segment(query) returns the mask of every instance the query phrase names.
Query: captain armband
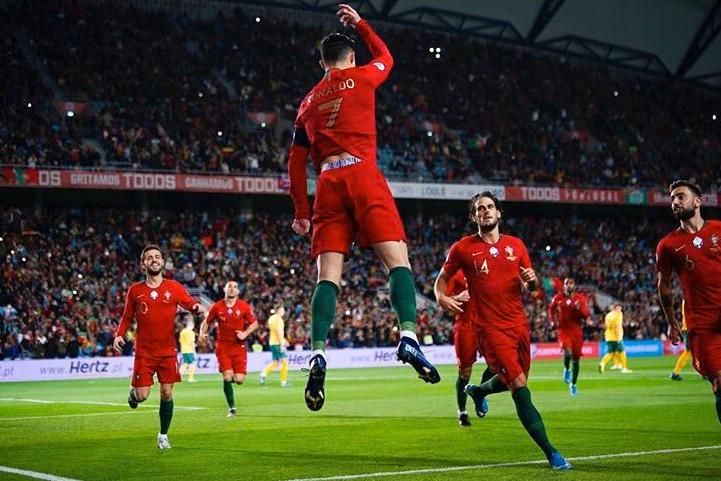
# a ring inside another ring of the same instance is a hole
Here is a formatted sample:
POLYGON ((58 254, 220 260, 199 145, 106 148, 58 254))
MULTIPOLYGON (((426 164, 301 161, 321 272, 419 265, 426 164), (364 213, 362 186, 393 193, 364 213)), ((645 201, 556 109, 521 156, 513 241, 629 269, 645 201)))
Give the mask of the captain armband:
POLYGON ((295 127, 293 134, 292 140, 292 144, 303 147, 310 147, 310 142, 307 135, 306 130, 302 127, 295 127))

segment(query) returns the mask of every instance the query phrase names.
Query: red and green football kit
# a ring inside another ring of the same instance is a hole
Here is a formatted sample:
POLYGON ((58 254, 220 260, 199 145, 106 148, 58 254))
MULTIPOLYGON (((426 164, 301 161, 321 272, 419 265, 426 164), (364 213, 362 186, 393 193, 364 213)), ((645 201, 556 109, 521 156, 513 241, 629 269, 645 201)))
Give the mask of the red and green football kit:
POLYGON ((237 299, 233 305, 227 306, 224 299, 214 303, 209 312, 207 319, 208 327, 214 322, 218 322, 218 332, 216 342, 216 355, 219 367, 219 372, 230 371, 236 373, 247 374, 247 350, 246 341, 238 339, 236 331, 244 331, 257 320, 250 305, 243 300, 237 299))
POLYGON ((494 245, 482 240, 478 234, 464 237, 455 243, 451 248, 443 268, 451 276, 461 269, 467 281, 470 298, 463 309, 473 312, 473 322, 477 324, 483 353, 489 366, 498 373, 500 380, 507 384, 521 374, 528 375, 530 368, 530 332, 522 299, 523 282, 520 277, 520 268, 531 268, 531 263, 526 247, 519 238, 503 234, 494 245))
POLYGON ((364 19, 356 25, 356 30, 374 57, 367 65, 345 69, 329 69, 323 78, 306 96, 299 107, 288 163, 290 182, 290 193, 294 203, 296 219, 311 219, 307 190, 306 162, 309 153, 318 176, 312 220, 313 228, 311 252, 314 257, 324 252, 339 252, 348 255, 351 244, 357 240, 362 248, 382 241, 406 241, 405 232, 388 184, 377 165, 377 140, 375 120, 375 91, 387 78, 393 66, 393 59, 386 45, 364 19), (326 157, 348 152, 339 160, 321 164, 326 157))
POLYGON ((704 377, 713 376, 721 370, 721 221, 707 220, 696 234, 687 233, 679 228, 668 234, 658 243, 656 253, 658 271, 669 277, 674 270, 680 278, 684 302, 684 310, 690 347, 693 354, 695 369, 704 377))
POLYGON ((175 335, 176 317, 178 305, 190 311, 198 301, 189 295, 184 287, 176 281, 164 278, 161 284, 154 288, 147 285, 145 281, 133 284, 128 291, 121 321, 116 332, 116 336, 124 336, 134 318, 138 322, 135 340, 135 355, 132 382, 132 387, 145 387, 153 385, 153 375, 157 373, 158 381, 162 384, 180 382, 181 378, 178 372, 176 339, 175 335))

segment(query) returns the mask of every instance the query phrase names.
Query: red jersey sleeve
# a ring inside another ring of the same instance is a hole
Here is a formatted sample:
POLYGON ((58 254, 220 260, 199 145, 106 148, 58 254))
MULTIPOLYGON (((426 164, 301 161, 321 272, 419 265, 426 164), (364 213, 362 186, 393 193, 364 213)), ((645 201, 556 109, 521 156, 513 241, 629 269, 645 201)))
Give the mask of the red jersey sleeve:
POLYGON ((550 322, 556 322, 558 318, 558 314, 557 310, 559 301, 559 294, 556 294, 552 299, 549 305, 549 318, 550 322))
POLYGON ((257 319, 255 315, 252 306, 246 302, 245 307, 246 328, 253 324, 253 323, 257 322, 257 319))
POLYGON ((355 27, 357 32, 368 48, 373 58, 369 64, 359 68, 365 75, 372 85, 376 87, 383 83, 387 79, 394 64, 393 58, 387 46, 371 27, 369 23, 363 18, 355 27))
POLYGON ((184 308, 191 312, 194 305, 198 304, 198 301, 191 296, 183 285, 173 280, 174 284, 174 288, 178 297, 177 303, 184 308))
POLYGON ((290 182, 289 192, 294 205, 296 219, 311 219, 310 204, 307 192, 307 161, 309 150, 307 147, 303 147, 293 144, 291 146, 288 161, 288 170, 290 182))
POLYGON ((580 305, 578 308, 579 311, 582 316, 587 319, 590 317, 590 311, 588 305, 588 301, 587 297, 583 294, 579 294, 578 297, 580 305))
POLYGON ((131 294, 132 290, 132 285, 128 290, 126 294, 126 299, 122 316, 118 327, 116 332, 116 336, 121 336, 121 337, 125 335, 132 321, 134 316, 135 310, 134 298, 131 294))
POLYGON ((457 241, 452 246, 448 254, 445 262, 443 266, 443 270, 447 273, 446 274, 452 277, 457 271, 461 265, 461 258, 460 247, 457 241))
POLYGON ((532 268, 532 264, 530 258, 527 248, 523 242, 519 240, 520 254, 520 261, 519 263, 521 268, 532 268))
POLYGON ((208 328, 216 321, 217 317, 217 303, 214 303, 209 310, 206 319, 206 323, 208 326, 208 328))
POLYGON ((467 289, 467 285, 465 277, 462 271, 459 270, 450 278, 447 284, 446 289, 445 295, 452 296, 460 293, 467 289))
POLYGON ((672 274, 673 268, 672 262, 670 257, 667 252, 665 238, 658 243, 656 251, 656 262, 657 272, 659 272, 666 276, 670 276, 672 274))

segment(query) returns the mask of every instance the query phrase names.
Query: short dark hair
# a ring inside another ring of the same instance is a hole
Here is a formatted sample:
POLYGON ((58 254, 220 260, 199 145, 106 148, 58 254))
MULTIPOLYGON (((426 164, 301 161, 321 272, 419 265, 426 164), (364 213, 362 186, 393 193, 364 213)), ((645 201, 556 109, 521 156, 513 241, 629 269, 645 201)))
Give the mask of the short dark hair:
POLYGON ((497 196, 490 191, 484 191, 474 195, 471 199, 469 205, 469 217, 472 222, 475 216, 475 205, 477 201, 481 198, 485 197, 489 198, 493 201, 495 208, 500 212, 504 212, 500 201, 497 196))
POLYGON ((334 32, 327 35, 320 41, 319 48, 323 60, 328 66, 336 63, 345 56, 354 51, 354 47, 355 43, 353 39, 347 35, 338 32, 334 32))
POLYGON ((689 180, 683 179, 679 179, 672 182, 669 187, 669 194, 676 188, 685 186, 689 188, 696 196, 701 197, 702 195, 702 191, 699 185, 689 180))
POLYGON ((147 252, 151 250, 157 250, 161 253, 161 257, 165 259, 165 256, 162 250, 158 245, 154 244, 150 244, 145 246, 141 252, 140 257, 141 262, 144 261, 144 257, 147 252))

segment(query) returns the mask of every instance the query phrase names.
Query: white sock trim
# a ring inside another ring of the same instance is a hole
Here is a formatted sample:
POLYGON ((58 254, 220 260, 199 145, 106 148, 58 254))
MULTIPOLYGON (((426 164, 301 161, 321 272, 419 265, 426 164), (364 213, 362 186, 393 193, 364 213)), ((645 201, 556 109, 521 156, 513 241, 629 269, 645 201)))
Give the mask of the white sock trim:
POLYGON ((418 343, 418 340, 415 332, 407 330, 401 330, 400 334, 402 338, 403 337, 406 337, 411 339, 418 343))

